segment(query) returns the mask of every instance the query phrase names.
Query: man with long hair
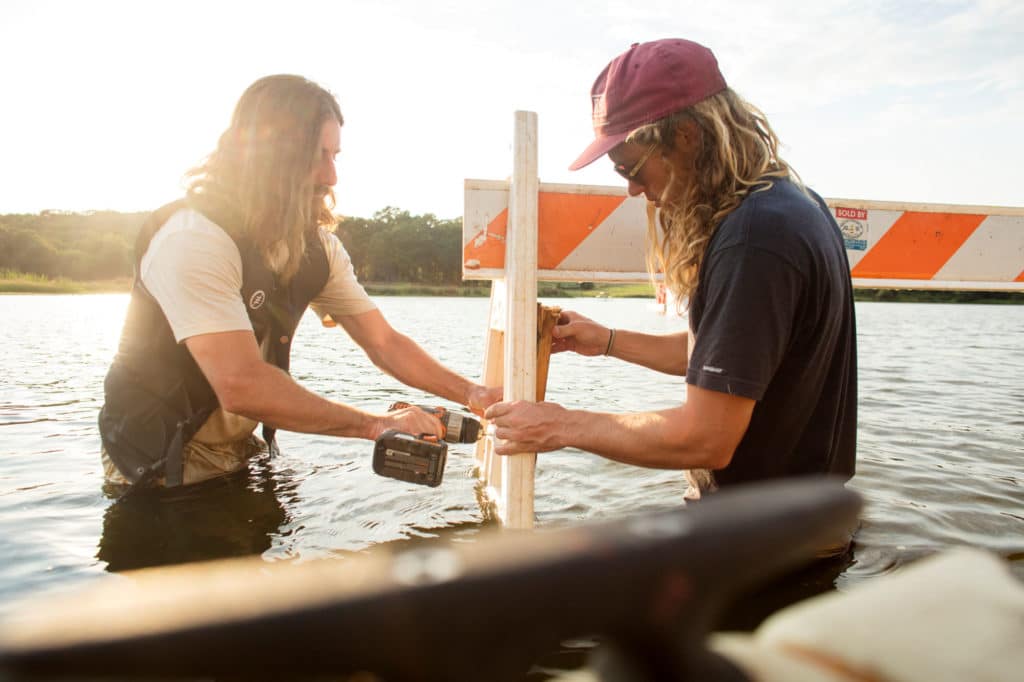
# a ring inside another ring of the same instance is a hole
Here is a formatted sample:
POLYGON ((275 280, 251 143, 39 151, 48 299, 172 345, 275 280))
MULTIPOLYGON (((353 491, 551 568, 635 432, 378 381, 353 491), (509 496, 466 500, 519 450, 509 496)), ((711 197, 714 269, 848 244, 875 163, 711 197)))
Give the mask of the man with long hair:
POLYGON ((322 87, 299 76, 277 75, 259 79, 244 92, 214 152, 192 172, 186 197, 156 211, 142 228, 136 246, 136 274, 120 347, 105 381, 105 403, 99 419, 106 479, 112 483, 189 484, 239 469, 263 446, 253 434, 258 421, 264 423, 264 439, 273 448, 275 429, 374 439, 386 429, 442 435, 440 420, 414 407, 377 415, 312 394, 287 374, 293 333, 307 307, 341 325, 378 367, 407 384, 481 411, 500 396, 500 389, 487 389, 447 369, 388 323, 357 281, 349 257, 334 233, 333 194, 343 118, 336 98, 322 87))
POLYGON ((633 197, 642 193, 649 202, 648 263, 653 273, 660 271, 677 302, 688 302, 689 332, 656 336, 607 328, 576 313, 565 313, 555 329, 554 350, 614 357, 662 372, 687 377, 686 400, 680 406, 655 412, 613 414, 568 410, 554 403, 497 403, 485 415, 495 423, 499 454, 544 451, 573 446, 633 465, 704 472, 690 477, 689 497, 724 486, 777 477, 828 474, 849 478, 854 474, 857 391, 855 321, 849 266, 839 228, 822 199, 807 188, 779 155, 779 141, 763 114, 728 87, 710 50, 690 41, 673 39, 635 45, 606 66, 591 89, 595 139, 570 168, 579 169, 607 154, 633 197))

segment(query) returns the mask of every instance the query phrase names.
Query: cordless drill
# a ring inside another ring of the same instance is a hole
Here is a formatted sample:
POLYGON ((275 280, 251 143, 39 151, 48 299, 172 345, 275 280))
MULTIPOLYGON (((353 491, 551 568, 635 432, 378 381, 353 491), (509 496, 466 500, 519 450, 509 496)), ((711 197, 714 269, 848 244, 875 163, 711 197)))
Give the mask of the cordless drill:
MULTIPOLYGON (((439 407, 415 406, 439 418, 444 428, 443 441, 432 435, 404 433, 394 429, 385 430, 375 441, 373 461, 373 469, 377 474, 408 482, 435 487, 441 484, 447 455, 447 443, 473 443, 479 439, 481 432, 481 423, 471 416, 439 407)), ((397 402, 389 406, 389 411, 411 407, 409 403, 397 402)))

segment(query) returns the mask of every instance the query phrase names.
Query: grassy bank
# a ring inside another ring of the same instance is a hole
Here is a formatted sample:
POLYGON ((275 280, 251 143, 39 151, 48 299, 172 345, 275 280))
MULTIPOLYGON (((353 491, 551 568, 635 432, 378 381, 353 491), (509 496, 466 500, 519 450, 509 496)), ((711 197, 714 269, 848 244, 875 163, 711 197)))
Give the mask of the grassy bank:
POLYGON ((987 304, 1024 304, 1024 292, 963 291, 923 290, 865 289, 856 289, 854 293, 855 300, 863 301, 934 303, 964 303, 987 304))
POLYGON ((363 282, 364 289, 372 296, 441 296, 464 297, 489 297, 490 289, 488 282, 455 284, 445 285, 422 284, 407 282, 363 282))
MULTIPOLYGON (((96 281, 81 281, 64 278, 51 278, 41 275, 0 269, 0 293, 50 293, 54 294, 83 293, 128 292, 131 285, 131 278, 96 281)), ((404 282, 365 282, 364 287, 371 296, 437 296, 460 297, 488 297, 490 293, 490 283, 486 281, 439 285, 404 282)), ((548 298, 595 297, 620 298, 654 298, 653 288, 646 283, 615 284, 538 282, 538 296, 548 298)))
POLYGON ((51 294, 127 292, 130 288, 131 278, 120 278, 108 280, 80 281, 63 278, 50 278, 46 276, 9 270, 0 270, 0 293, 30 293, 51 294))

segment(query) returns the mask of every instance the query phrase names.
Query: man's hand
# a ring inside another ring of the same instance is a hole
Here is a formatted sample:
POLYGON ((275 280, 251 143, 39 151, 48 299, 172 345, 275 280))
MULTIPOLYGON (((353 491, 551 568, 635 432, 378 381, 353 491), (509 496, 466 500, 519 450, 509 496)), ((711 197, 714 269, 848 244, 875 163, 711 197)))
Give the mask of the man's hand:
POLYGON ((566 433, 569 411, 560 405, 550 402, 511 401, 497 403, 488 408, 484 416, 496 426, 495 435, 498 440, 495 444, 495 452, 500 455, 507 455, 530 452, 543 452, 565 448, 564 439, 566 433))
POLYGON ((562 311, 557 324, 552 330, 552 352, 572 351, 585 356, 594 356, 603 355, 608 346, 611 330, 580 314, 570 311, 562 311))
POLYGON ((575 312, 563 311, 556 326, 552 329, 552 352, 572 351, 585 356, 598 356, 606 353, 619 359, 672 375, 685 376, 687 368, 689 336, 685 330, 668 334, 649 334, 621 329, 616 330, 613 341, 611 329, 575 312))
POLYGON ((411 406, 389 412, 377 418, 373 433, 370 435, 370 439, 377 439, 385 430, 392 429, 417 436, 425 434, 435 436, 439 439, 443 439, 444 431, 443 426, 439 419, 417 407, 411 406))
POLYGON ((473 385, 468 394, 466 405, 472 412, 478 416, 483 416, 486 409, 503 398, 503 387, 488 387, 480 385, 473 385))

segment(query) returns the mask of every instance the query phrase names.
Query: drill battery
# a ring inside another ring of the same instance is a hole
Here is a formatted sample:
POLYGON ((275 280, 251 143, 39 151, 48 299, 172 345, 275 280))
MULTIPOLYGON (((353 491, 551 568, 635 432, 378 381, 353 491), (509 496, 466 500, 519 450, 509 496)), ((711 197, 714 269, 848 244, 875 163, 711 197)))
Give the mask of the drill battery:
POLYGON ((375 441, 373 460, 373 468, 376 474, 412 483, 435 487, 441 484, 446 462, 447 446, 445 442, 436 440, 433 436, 420 437, 390 429, 382 433, 375 441))

